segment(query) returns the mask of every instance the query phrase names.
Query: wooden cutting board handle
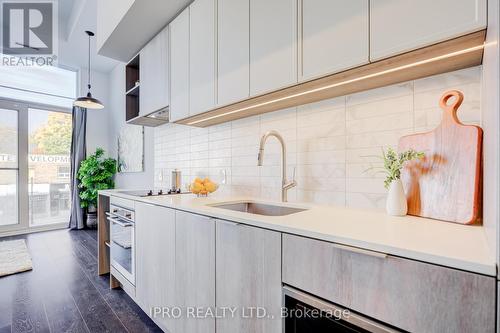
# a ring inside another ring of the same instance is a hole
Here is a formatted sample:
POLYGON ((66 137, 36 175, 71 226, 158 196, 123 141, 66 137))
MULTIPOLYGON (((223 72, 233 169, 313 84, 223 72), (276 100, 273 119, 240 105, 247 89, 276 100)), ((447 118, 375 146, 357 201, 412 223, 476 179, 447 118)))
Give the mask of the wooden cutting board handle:
POLYGON ((457 112, 463 101, 464 97, 462 92, 456 90, 452 90, 443 94, 440 100, 439 104, 443 111, 442 123, 450 123, 462 124, 457 116, 457 112), (448 104, 448 101, 455 96, 455 100, 450 104, 448 104))

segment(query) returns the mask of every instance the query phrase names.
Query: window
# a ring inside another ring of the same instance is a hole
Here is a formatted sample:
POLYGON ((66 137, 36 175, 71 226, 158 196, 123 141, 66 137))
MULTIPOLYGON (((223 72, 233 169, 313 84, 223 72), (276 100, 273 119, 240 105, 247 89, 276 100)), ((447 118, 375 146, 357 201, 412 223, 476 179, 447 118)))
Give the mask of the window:
POLYGON ((70 109, 77 94, 77 72, 56 67, 48 66, 0 66, 0 97, 30 103, 43 104, 70 109))

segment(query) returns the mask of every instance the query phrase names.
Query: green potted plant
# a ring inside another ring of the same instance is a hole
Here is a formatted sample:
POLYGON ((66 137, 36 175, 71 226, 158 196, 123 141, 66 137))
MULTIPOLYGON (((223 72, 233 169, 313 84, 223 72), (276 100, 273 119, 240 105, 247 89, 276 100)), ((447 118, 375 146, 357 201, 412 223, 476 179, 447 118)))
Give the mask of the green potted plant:
POLYGON ((94 154, 91 155, 81 162, 77 177, 80 181, 79 188, 80 206, 86 210, 87 222, 87 227, 92 227, 97 225, 97 210, 98 190, 114 189, 114 182, 113 178, 117 171, 116 160, 112 158, 103 158, 104 150, 101 148, 97 148, 94 154))

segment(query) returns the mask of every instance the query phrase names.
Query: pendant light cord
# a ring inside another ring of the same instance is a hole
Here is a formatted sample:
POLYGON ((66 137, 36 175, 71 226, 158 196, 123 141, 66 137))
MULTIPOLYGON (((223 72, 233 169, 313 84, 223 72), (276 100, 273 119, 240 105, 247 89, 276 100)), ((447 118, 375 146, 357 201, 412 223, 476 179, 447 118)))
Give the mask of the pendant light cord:
POLYGON ((91 72, 90 68, 91 64, 91 55, 90 50, 91 44, 90 40, 91 36, 89 34, 88 39, 88 88, 90 93, 91 85, 91 72))

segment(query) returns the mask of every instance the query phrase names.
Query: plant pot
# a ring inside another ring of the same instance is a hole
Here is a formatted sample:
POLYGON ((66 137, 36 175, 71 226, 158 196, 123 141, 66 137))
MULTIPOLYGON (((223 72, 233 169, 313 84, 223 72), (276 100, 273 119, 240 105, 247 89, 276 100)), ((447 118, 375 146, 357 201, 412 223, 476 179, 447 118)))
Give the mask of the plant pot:
POLYGON ((97 212, 88 212, 86 218, 86 226, 89 228, 93 229, 97 228, 97 212))
POLYGON ((386 210, 388 215, 395 216, 405 216, 407 213, 407 200, 404 191, 402 181, 399 179, 392 181, 389 187, 386 204, 386 210))

